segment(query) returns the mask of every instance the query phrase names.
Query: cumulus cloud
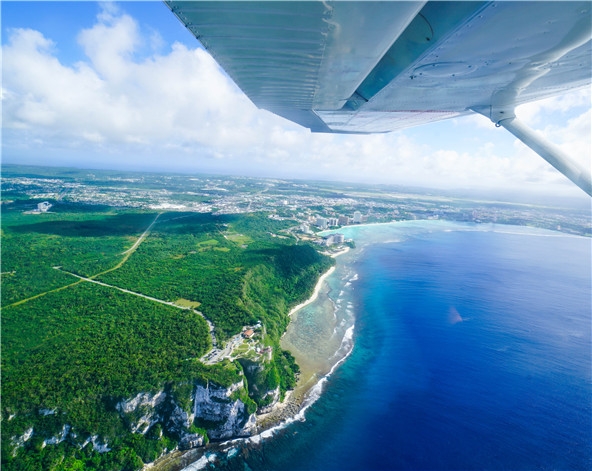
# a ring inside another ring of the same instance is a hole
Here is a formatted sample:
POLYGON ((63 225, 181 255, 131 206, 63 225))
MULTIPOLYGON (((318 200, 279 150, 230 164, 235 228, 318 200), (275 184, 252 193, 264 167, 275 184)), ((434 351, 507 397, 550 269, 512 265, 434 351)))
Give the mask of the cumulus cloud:
MULTIPOLYGON (((86 58, 69 66, 60 61, 56 45, 41 32, 28 29, 14 29, 3 48, 3 148, 5 155, 29 155, 34 152, 55 156, 67 150, 69 155, 106 166, 123 164, 174 170, 209 170, 303 178, 323 178, 447 186, 519 186, 525 181, 556 183, 563 178, 506 133, 496 129, 483 117, 465 118, 425 127, 421 132, 430 138, 419 139, 417 133, 397 132, 388 134, 361 136, 312 134, 307 130, 254 106, 203 49, 188 47, 179 43, 166 46, 158 32, 143 26, 112 3, 106 3, 91 27, 81 29, 76 39, 86 58)), ((523 106, 519 111, 528 123, 538 128, 567 151, 590 161, 590 92, 585 90, 563 97, 523 106), (545 115, 564 116, 564 121, 545 121, 545 115), (581 112, 567 119, 568 111, 575 108, 581 112)))
POLYGON ((166 55, 154 55, 139 61, 134 60, 134 53, 141 40, 136 20, 125 14, 116 16, 105 10, 92 28, 82 30, 77 38, 89 60, 70 67, 60 63, 54 54, 55 44, 39 32, 25 29, 12 30, 8 44, 3 49, 5 101, 4 126, 34 129, 46 136, 82 141, 103 142, 112 145, 131 142, 149 145, 161 145, 165 142, 176 142, 182 146, 208 142, 215 146, 226 143, 231 128, 241 130, 244 136, 255 111, 253 106, 220 71, 213 59, 201 49, 189 49, 177 42, 166 55))

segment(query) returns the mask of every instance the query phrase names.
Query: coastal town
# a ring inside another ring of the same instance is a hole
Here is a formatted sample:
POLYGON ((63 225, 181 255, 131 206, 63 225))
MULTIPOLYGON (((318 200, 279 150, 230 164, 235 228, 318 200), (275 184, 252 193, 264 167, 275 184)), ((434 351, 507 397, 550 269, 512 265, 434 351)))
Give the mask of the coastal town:
POLYGON ((409 220, 443 220, 463 222, 523 225, 588 236, 592 234, 588 206, 571 207, 560 204, 538 204, 495 200, 465 196, 442 196, 431 192, 383 186, 326 182, 312 182, 244 177, 205 175, 167 175, 99 170, 70 170, 65 178, 59 169, 37 167, 3 166, 3 202, 11 202, 11 194, 25 194, 30 198, 22 210, 42 213, 55 210, 55 205, 89 204, 152 210, 181 211, 220 214, 238 214, 265 212, 273 219, 294 221, 294 225, 284 236, 315 240, 326 245, 343 243, 337 239, 322 241, 315 235, 319 232, 354 224, 376 223, 409 220))

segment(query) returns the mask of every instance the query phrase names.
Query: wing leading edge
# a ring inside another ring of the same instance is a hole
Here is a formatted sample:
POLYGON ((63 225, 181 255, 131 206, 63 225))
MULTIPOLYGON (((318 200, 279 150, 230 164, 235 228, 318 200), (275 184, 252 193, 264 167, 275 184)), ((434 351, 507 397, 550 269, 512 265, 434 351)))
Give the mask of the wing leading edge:
MULTIPOLYGON (((364 133, 384 132, 477 112, 497 123, 513 117, 515 106, 587 86, 591 83, 592 55, 592 19, 590 2, 538 1, 533 2, 411 1, 372 2, 358 1, 335 2, 167 1, 169 8, 196 37, 255 104, 317 132, 364 133)), ((589 175, 584 190, 592 193, 589 175)))

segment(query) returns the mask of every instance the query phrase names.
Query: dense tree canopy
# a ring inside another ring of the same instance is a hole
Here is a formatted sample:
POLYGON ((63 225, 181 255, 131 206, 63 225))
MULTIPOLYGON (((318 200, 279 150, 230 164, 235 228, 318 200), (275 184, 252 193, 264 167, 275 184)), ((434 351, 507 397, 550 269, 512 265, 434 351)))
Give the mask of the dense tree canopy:
POLYGON ((198 359, 212 347, 207 324, 200 314, 182 303, 194 302, 202 314, 213 323, 218 341, 239 333, 243 326, 262 321, 266 333, 265 344, 273 347, 273 360, 263 365, 244 399, 250 412, 267 401, 265 391, 279 387, 282 391, 294 387, 298 367, 291 356, 279 348, 279 339, 288 324, 287 309, 310 296, 319 275, 334 262, 308 245, 294 245, 294 241, 270 236, 290 223, 271 220, 264 214, 222 216, 178 212, 161 214, 136 249, 132 246, 156 218, 158 213, 79 205, 71 211, 59 210, 52 214, 24 214, 17 205, 3 212, 2 237, 2 429, 3 469, 137 469, 177 444, 174 437, 153 426, 146 435, 132 434, 113 406, 119 401, 146 392, 167 389, 185 408, 195 382, 213 381, 226 386, 241 380, 242 365, 228 361, 207 367, 198 359), (45 446, 44 439, 59 436, 66 424, 76 431, 76 438, 45 446), (92 435, 108 443, 111 451, 102 454, 84 442, 92 435), (15 441, 31 428, 35 431, 23 446, 15 447, 15 441), (71 273, 96 280, 108 286, 77 279, 71 273), (178 307, 161 303, 184 300, 178 307))

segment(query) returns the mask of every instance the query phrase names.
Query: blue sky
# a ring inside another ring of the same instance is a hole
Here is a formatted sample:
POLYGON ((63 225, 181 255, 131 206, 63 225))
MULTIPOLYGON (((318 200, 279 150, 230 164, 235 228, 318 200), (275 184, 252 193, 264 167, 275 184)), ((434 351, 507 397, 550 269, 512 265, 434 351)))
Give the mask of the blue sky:
MULTIPOLYGON (((578 194, 579 190, 508 133, 479 116, 460 118, 381 135, 358 136, 313 134, 296 125, 257 108, 239 90, 162 2, 95 3, 91 2, 2 2, 3 104, 2 162, 161 171, 203 172, 416 185, 441 188, 517 188, 549 193, 578 194)), ((590 89, 520 107, 517 115, 588 167, 590 166, 590 89)))

